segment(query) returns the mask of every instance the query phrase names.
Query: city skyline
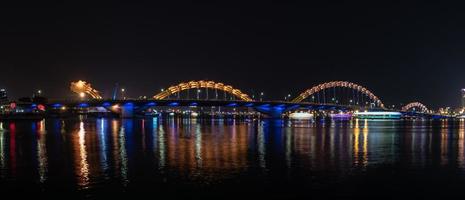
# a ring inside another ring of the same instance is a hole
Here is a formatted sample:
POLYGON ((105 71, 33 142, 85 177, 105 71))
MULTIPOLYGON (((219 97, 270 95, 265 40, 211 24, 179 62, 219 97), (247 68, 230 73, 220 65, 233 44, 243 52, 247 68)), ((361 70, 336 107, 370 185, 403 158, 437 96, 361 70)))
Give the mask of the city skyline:
POLYGON ((55 98, 70 95, 67 83, 77 80, 87 80, 101 90, 105 96, 110 96, 115 83, 125 87, 129 96, 153 95, 162 88, 188 80, 213 80, 230 84, 250 94, 264 92, 269 99, 280 99, 289 94, 296 95, 303 90, 323 82, 338 80, 354 82, 365 86, 389 104, 394 104, 420 101, 432 107, 460 107, 461 101, 457 96, 465 85, 463 65, 465 61, 461 47, 465 45, 461 38, 465 30, 462 25, 464 21, 459 6, 424 4, 420 7, 414 4, 392 4, 381 7, 377 6, 346 4, 314 4, 310 5, 278 4, 251 5, 247 7, 220 4, 150 5, 141 6, 137 4, 87 7, 83 8, 65 4, 58 9, 52 6, 32 9, 19 6, 6 6, 1 12, 5 29, 1 32, 0 64, 5 75, 0 81, 0 86, 8 89, 10 95, 16 98, 30 95, 38 89, 43 90, 45 95, 55 98))

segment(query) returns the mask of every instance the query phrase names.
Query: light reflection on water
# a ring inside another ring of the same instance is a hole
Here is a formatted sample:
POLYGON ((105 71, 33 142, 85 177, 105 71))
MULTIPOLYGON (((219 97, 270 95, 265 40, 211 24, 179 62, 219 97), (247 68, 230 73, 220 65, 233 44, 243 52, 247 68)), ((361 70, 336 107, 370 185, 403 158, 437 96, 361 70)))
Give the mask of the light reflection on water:
POLYGON ((194 182, 202 185, 207 185, 233 179, 248 174, 260 180, 272 176, 282 178, 305 177, 312 173, 331 171, 341 177, 347 176, 353 170, 363 170, 371 166, 388 165, 397 165, 407 168, 416 169, 436 167, 451 167, 458 170, 463 174, 465 167, 465 121, 431 121, 425 120, 403 121, 383 121, 355 120, 347 122, 295 122, 276 120, 255 121, 180 119, 102 119, 50 119, 37 122, 25 121, 0 122, 0 182, 7 181, 36 179, 37 184, 46 184, 53 181, 74 180, 70 187, 82 190, 104 187, 106 183, 118 182, 123 187, 142 180, 154 184, 170 181, 188 183, 194 182))

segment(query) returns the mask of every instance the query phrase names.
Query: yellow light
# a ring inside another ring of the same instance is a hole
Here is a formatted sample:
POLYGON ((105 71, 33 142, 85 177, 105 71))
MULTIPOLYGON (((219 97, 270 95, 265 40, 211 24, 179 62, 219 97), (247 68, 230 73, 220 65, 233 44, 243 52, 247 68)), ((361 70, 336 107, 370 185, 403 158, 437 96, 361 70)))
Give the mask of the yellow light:
POLYGON ((119 108, 119 106, 120 105, 116 104, 112 106, 112 110, 113 108, 114 110, 119 108))
POLYGON ((76 83, 76 87, 81 88, 83 88, 85 84, 85 82, 80 80, 76 83))
POLYGON ((79 96, 82 98, 86 97, 85 96, 85 94, 86 93, 83 92, 79 93, 79 96))
POLYGON ((62 105, 61 110, 66 110, 67 109, 64 105, 63 107, 62 105))

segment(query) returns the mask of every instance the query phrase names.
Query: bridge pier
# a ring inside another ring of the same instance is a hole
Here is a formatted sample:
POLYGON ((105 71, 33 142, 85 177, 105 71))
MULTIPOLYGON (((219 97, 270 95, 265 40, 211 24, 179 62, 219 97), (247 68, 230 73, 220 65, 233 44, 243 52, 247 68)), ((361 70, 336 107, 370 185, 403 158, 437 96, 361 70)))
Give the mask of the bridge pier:
POLYGON ((283 113, 286 111, 285 107, 279 106, 265 106, 267 105, 263 106, 255 107, 255 109, 259 112, 264 114, 271 118, 275 119, 279 119, 282 118, 283 113))
POLYGON ((124 118, 130 118, 134 117, 134 104, 132 103, 125 103, 121 108, 121 117, 124 118))

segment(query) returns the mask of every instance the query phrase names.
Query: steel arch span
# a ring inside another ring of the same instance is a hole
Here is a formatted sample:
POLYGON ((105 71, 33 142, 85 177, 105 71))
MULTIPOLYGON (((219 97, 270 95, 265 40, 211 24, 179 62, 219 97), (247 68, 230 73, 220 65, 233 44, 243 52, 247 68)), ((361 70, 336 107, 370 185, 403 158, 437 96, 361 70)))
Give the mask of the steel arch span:
POLYGON ((419 110, 417 111, 424 113, 429 113, 430 111, 425 105, 419 102, 412 102, 408 104, 403 107, 402 106, 402 111, 404 111, 405 112, 410 110, 411 109, 415 109, 416 112, 417 110, 416 111, 417 107, 419 110))
POLYGON ((214 89, 223 91, 235 96, 243 101, 252 101, 252 99, 246 94, 241 91, 241 90, 234 88, 230 85, 225 85, 224 83, 211 81, 199 80, 201 81, 195 81, 183 82, 176 85, 171 86, 166 90, 157 94, 153 97, 156 100, 161 100, 166 98, 172 95, 185 90, 194 89, 206 88, 207 89, 214 89))
POLYGON ((93 89, 90 84, 84 81, 80 80, 76 82, 71 82, 70 88, 72 92, 76 93, 80 95, 82 94, 86 94, 90 96, 94 99, 102 99, 102 97, 97 90, 93 89))
POLYGON ((367 96, 374 102, 382 108, 384 108, 384 105, 380 99, 370 91, 364 87, 360 85, 351 82, 345 81, 333 81, 329 82, 323 83, 306 90, 297 97, 290 102, 297 103, 301 102, 308 97, 313 95, 321 91, 323 91, 327 89, 339 87, 344 88, 349 88, 353 90, 355 90, 367 96))

